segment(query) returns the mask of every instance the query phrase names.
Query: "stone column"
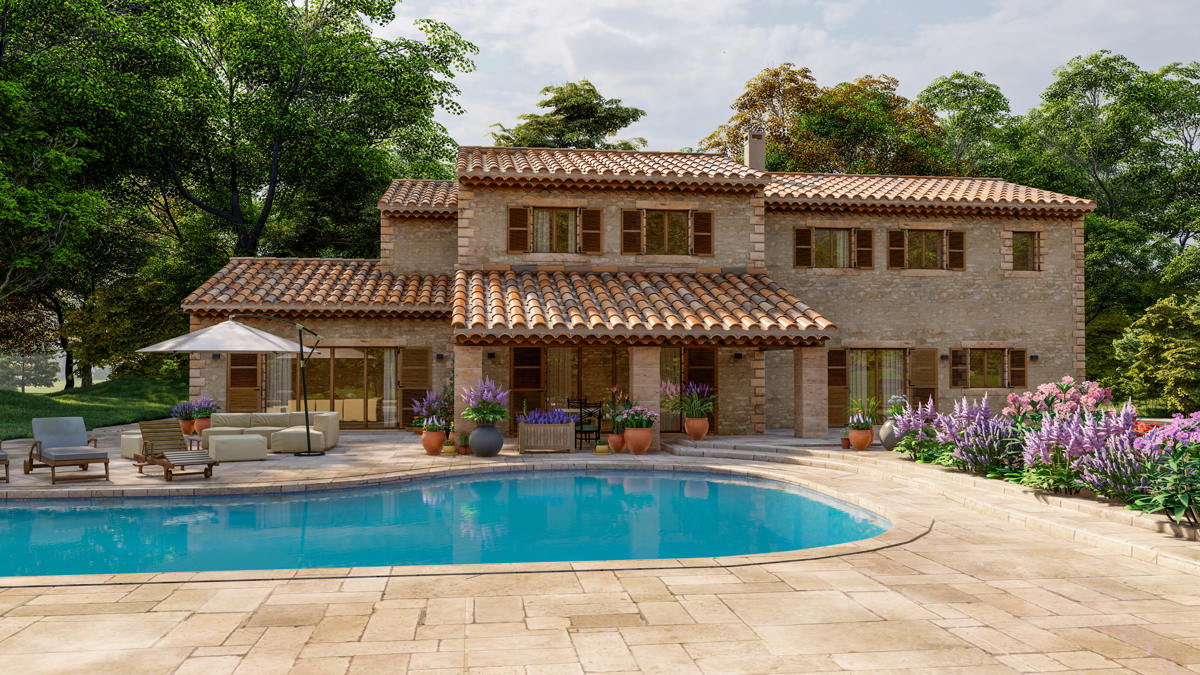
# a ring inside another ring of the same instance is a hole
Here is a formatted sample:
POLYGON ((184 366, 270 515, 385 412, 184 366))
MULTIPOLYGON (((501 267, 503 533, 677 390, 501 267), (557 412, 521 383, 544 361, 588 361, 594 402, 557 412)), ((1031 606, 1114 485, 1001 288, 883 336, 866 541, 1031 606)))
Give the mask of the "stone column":
POLYGON ((757 348, 750 353, 751 359, 751 426, 754 434, 764 434, 766 429, 766 363, 764 350, 757 348))
POLYGON ((455 378, 454 382, 455 430, 456 435, 462 432, 468 433, 474 429, 475 423, 462 417, 465 406, 462 400, 462 394, 465 389, 476 387, 483 378, 483 347, 462 345, 454 345, 454 360, 455 378))
MULTIPOLYGON (((661 413, 660 404, 660 385, 661 381, 660 364, 661 349, 657 347, 629 347, 630 397, 645 408, 661 413)), ((651 450, 660 450, 660 440, 658 426, 656 425, 651 450)))
POLYGON ((794 369, 794 436, 800 438, 825 438, 828 434, 828 349, 824 346, 795 347, 793 351, 794 369))

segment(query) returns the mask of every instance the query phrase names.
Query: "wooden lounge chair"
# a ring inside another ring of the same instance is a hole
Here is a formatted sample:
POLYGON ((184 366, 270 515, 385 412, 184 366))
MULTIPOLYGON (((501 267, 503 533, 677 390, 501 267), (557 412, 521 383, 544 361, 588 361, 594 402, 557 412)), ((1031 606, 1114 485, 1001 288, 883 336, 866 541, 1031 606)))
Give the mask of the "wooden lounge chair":
POLYGON ((213 467, 219 464, 207 453, 201 450, 199 439, 185 439, 177 421, 173 419, 139 422, 143 444, 142 453, 135 453, 134 457, 139 474, 147 464, 161 466, 164 471, 164 477, 168 482, 177 476, 203 475, 206 480, 211 477, 213 467), (186 471, 187 467, 204 465, 205 469, 186 471))
POLYGON ((4 481, 6 484, 10 483, 9 462, 9 458, 6 452, 2 449, 0 449, 0 464, 2 464, 4 468, 4 481))
POLYGON ((52 484, 56 484, 59 480, 68 481, 91 480, 109 480, 109 457, 107 452, 98 450, 95 437, 88 437, 83 417, 62 417, 58 418, 33 418, 32 423, 34 441, 24 465, 24 473, 28 474, 38 468, 50 468, 52 484), (91 463, 103 463, 105 474, 71 475, 58 479, 56 471, 58 467, 77 466, 85 472, 91 463))

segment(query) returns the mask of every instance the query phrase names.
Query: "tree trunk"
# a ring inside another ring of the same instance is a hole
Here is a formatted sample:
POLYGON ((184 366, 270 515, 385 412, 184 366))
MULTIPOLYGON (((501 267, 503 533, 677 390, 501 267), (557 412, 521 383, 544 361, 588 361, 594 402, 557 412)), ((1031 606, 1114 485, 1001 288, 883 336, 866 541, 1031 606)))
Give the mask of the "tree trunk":
POLYGON ((92 371, 92 367, 88 364, 81 363, 78 367, 79 371, 80 381, 81 386, 88 387, 93 384, 92 371))
POLYGON ((65 378, 64 390, 72 390, 75 386, 74 361, 72 353, 69 348, 69 344, 65 337, 60 337, 59 340, 60 347, 64 354, 65 366, 64 370, 65 378))

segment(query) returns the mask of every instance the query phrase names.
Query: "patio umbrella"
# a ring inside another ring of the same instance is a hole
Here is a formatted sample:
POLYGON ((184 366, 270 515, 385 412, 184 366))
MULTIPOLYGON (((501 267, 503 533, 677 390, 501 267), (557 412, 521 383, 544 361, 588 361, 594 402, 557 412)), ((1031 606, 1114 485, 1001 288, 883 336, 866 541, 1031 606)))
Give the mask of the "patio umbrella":
POLYGON ((296 322, 269 316, 255 316, 251 318, 277 320, 297 327, 299 342, 292 341, 243 324, 232 318, 215 325, 166 340, 138 350, 138 352, 190 352, 277 353, 295 353, 300 357, 302 394, 304 406, 307 451, 296 455, 324 455, 324 451, 313 452, 311 447, 305 364, 315 351, 320 336, 296 322), (317 339, 305 355, 304 335, 306 331, 317 339))

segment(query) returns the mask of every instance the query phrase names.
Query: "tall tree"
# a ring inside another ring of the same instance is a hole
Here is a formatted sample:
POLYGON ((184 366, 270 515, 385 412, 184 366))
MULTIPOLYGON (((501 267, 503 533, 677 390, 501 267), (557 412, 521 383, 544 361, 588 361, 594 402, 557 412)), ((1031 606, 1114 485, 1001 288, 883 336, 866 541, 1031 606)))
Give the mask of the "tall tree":
POLYGON ((395 17, 389 0, 316 0, 299 4, 282 0, 160 0, 118 7, 105 17, 111 36, 96 45, 108 57, 105 63, 117 83, 141 76, 147 85, 121 100, 127 132, 142 154, 141 175, 149 182, 165 182, 172 197, 201 211, 232 232, 237 254, 257 255, 264 230, 286 202, 322 190, 333 175, 385 162, 390 150, 438 160, 447 159, 454 144, 433 116, 440 110, 459 113, 453 76, 471 69, 475 47, 441 22, 418 20, 425 40, 373 38, 370 23, 387 23, 395 17))
POLYGON ((935 112, 896 94, 898 81, 886 75, 868 76, 829 87, 819 87, 808 69, 784 64, 765 70, 747 83, 746 91, 733 103, 734 117, 701 142, 701 147, 738 157, 742 137, 750 130, 764 131, 767 143, 767 170, 776 171, 913 174, 946 173, 955 169, 942 144, 935 112))
POLYGON ((645 139, 637 137, 623 140, 607 140, 612 136, 640 119, 646 114, 644 110, 624 105, 620 99, 605 99, 592 83, 585 79, 560 85, 553 85, 543 88, 540 93, 544 98, 537 103, 537 107, 550 110, 545 113, 526 113, 518 116, 519 123, 510 129, 498 123, 493 126, 500 130, 490 134, 497 145, 515 147, 548 147, 633 150, 647 145, 645 139))
POLYGON ((25 393, 27 387, 47 387, 54 384, 59 374, 59 365, 52 354, 42 352, 26 353, 0 354, 0 389, 18 390, 25 393))
POLYGON ((939 114, 941 130, 951 157, 968 168, 983 158, 994 139, 998 129, 1006 123, 1010 113, 1010 103, 997 85, 988 81, 983 73, 976 71, 969 74, 956 71, 950 75, 937 78, 918 95, 916 102, 939 114))

